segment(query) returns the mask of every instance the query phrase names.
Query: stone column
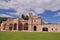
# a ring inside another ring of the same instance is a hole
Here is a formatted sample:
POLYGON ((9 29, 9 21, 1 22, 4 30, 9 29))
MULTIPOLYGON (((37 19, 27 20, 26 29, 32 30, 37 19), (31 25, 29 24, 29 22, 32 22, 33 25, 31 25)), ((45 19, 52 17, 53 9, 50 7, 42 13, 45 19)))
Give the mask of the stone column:
POLYGON ((7 23, 5 30, 8 31, 9 29, 9 25, 7 23))
POLYGON ((37 32, 40 32, 41 31, 40 27, 42 26, 38 25, 36 26, 37 28, 37 32))
POLYGON ((3 24, 1 24, 1 31, 3 31, 3 24))
POLYGON ((29 24, 28 27, 28 31, 30 32, 34 31, 33 30, 32 24, 29 24))
POLYGON ((22 29, 24 32, 24 26, 23 24, 22 29))

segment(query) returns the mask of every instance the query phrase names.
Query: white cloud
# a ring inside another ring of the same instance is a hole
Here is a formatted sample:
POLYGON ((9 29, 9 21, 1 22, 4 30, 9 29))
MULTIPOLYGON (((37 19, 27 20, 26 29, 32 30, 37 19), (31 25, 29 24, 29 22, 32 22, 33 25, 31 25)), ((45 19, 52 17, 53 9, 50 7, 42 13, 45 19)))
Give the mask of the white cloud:
POLYGON ((0 17, 14 17, 9 15, 4 14, 0 14, 0 17))
POLYGON ((33 8, 34 11, 35 9, 36 13, 40 13, 44 12, 44 10, 48 9, 54 11, 60 9, 60 0, 10 0, 12 1, 7 2, 9 3, 0 1, 0 8, 6 8, 4 9, 9 8, 15 8, 13 9, 17 10, 17 14, 19 15, 20 14, 25 14, 29 12, 30 11, 26 11, 26 9, 33 8))
POLYGON ((44 9, 42 8, 35 8, 35 10, 34 8, 35 12, 39 13, 43 13, 44 11, 44 9))
POLYGON ((55 18, 57 16, 60 16, 60 12, 59 12, 55 14, 55 18))

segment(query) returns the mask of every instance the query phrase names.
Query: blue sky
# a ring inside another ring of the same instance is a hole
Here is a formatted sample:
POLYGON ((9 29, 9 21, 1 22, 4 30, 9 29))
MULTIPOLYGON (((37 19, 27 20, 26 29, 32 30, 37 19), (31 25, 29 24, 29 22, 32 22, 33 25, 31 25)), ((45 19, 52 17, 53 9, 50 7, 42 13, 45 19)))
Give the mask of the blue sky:
POLYGON ((60 12, 60 10, 54 11, 49 10, 45 10, 42 14, 38 14, 38 16, 42 16, 42 17, 44 21, 48 21, 50 23, 51 22, 52 23, 56 23, 56 22, 60 23, 60 16, 58 16, 59 14, 58 15, 56 14, 60 12))
POLYGON ((0 17, 14 17, 14 18, 18 16, 19 14, 21 17, 22 14, 27 15, 28 15, 29 11, 30 13, 30 11, 34 14, 32 15, 41 16, 44 21, 51 23, 60 23, 60 0, 0 0, 0 17))

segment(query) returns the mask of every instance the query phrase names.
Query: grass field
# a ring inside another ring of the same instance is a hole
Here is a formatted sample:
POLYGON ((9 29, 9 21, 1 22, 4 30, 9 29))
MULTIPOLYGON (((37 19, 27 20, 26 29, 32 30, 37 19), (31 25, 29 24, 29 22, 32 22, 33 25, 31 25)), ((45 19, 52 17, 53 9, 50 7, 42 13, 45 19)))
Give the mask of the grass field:
POLYGON ((60 33, 55 33, 43 32, 0 32, 0 40, 60 40, 60 33))

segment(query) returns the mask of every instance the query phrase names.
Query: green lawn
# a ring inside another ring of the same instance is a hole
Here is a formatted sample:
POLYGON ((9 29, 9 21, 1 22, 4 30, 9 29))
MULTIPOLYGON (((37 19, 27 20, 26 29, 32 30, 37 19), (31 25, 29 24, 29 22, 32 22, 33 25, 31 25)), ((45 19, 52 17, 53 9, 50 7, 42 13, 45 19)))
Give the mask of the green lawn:
POLYGON ((0 40, 60 40, 60 33, 55 33, 43 32, 0 32, 0 40))

